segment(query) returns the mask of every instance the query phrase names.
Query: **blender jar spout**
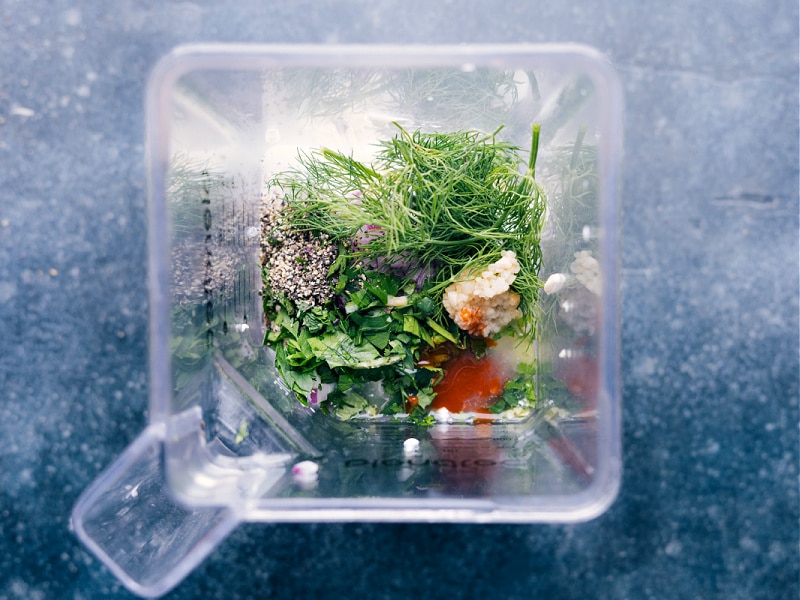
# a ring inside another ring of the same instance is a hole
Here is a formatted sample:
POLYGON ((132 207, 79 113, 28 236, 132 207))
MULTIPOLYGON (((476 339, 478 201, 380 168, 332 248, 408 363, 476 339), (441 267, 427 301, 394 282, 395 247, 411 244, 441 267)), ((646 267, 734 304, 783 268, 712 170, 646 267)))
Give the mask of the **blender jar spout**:
MULTIPOLYGON (((98 559, 102 561, 131 592, 144 597, 158 597, 170 590, 191 572, 241 522, 234 510, 227 506, 190 508, 176 501, 166 482, 163 464, 164 442, 170 428, 166 422, 149 425, 129 447, 95 481, 83 494, 73 510, 71 524, 77 536, 98 559)), ((196 420, 198 415, 196 411, 190 410, 172 418, 196 420)))

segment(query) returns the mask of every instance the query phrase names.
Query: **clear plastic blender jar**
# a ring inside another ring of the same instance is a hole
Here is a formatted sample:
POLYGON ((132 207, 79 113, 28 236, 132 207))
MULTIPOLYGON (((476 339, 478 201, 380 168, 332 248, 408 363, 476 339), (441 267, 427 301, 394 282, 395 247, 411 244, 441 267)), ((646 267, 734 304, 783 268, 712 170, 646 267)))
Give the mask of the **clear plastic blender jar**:
POLYGON ((618 233, 617 181, 621 147, 621 89, 612 68, 590 48, 570 45, 518 46, 272 46, 210 45, 178 48, 158 64, 149 83, 146 112, 149 185, 150 426, 84 493, 72 516, 78 537, 135 593, 156 597, 173 587, 242 521, 395 521, 509 523, 584 521, 605 511, 617 493, 621 469, 618 373, 618 233), (368 159, 377 142, 391 136, 395 121, 410 131, 502 130, 503 139, 525 148, 533 121, 542 125, 537 173, 548 194, 547 222, 542 238, 544 290, 535 347, 537 408, 523 418, 484 420, 453 418, 426 427, 401 419, 340 420, 300 404, 281 382, 264 340, 259 249, 261 199, 268 179, 291 165, 298 152, 325 146, 368 159))

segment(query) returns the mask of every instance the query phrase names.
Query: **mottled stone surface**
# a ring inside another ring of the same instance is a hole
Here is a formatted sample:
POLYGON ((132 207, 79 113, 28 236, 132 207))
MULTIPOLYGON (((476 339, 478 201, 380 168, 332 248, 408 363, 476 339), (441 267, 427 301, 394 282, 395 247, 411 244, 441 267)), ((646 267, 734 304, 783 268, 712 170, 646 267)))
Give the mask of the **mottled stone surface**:
POLYGON ((576 41, 594 45, 609 56, 620 73, 626 98, 622 233, 624 449, 625 471, 620 497, 608 512, 590 523, 565 526, 479 526, 342 524, 241 526, 169 598, 433 597, 552 598, 797 598, 798 590, 798 7, 790 1, 709 3, 482 1, 118 2, 0 1, 0 491, 0 598, 124 598, 130 596, 68 530, 68 514, 80 493, 145 426, 147 310, 142 96, 146 75, 158 57, 178 43, 214 41, 323 42, 506 42, 576 41))

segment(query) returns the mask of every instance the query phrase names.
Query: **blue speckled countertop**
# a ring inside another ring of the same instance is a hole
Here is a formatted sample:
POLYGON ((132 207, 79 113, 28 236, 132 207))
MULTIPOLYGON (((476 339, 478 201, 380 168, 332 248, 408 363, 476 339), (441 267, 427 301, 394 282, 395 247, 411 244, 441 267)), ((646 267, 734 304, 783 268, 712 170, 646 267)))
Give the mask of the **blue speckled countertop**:
POLYGON ((624 478, 619 498, 606 514, 589 523, 559 526, 326 524, 241 526, 168 598, 361 598, 450 597, 501 598, 797 598, 800 568, 798 482, 798 6, 792 1, 707 3, 483 1, 117 2, 3 0, 0 4, 0 519, 0 599, 131 597, 69 531, 69 513, 79 494, 145 427, 147 310, 143 88, 155 60, 178 43, 213 41, 306 42, 522 42, 573 41, 594 45, 615 63, 626 95, 622 233, 624 478))

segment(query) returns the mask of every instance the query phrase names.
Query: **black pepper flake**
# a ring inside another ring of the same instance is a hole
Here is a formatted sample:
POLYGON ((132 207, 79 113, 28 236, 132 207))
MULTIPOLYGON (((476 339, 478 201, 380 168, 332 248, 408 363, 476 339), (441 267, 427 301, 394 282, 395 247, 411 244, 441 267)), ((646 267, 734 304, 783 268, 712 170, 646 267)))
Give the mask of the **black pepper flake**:
POLYGON ((272 196, 265 199, 262 206, 261 229, 261 263, 265 269, 267 282, 273 293, 285 294, 287 298, 295 302, 304 301, 312 306, 325 303, 331 300, 334 294, 327 274, 338 253, 338 248, 325 233, 315 235, 310 232, 293 230, 286 222, 282 213, 283 204, 281 200, 272 196))

